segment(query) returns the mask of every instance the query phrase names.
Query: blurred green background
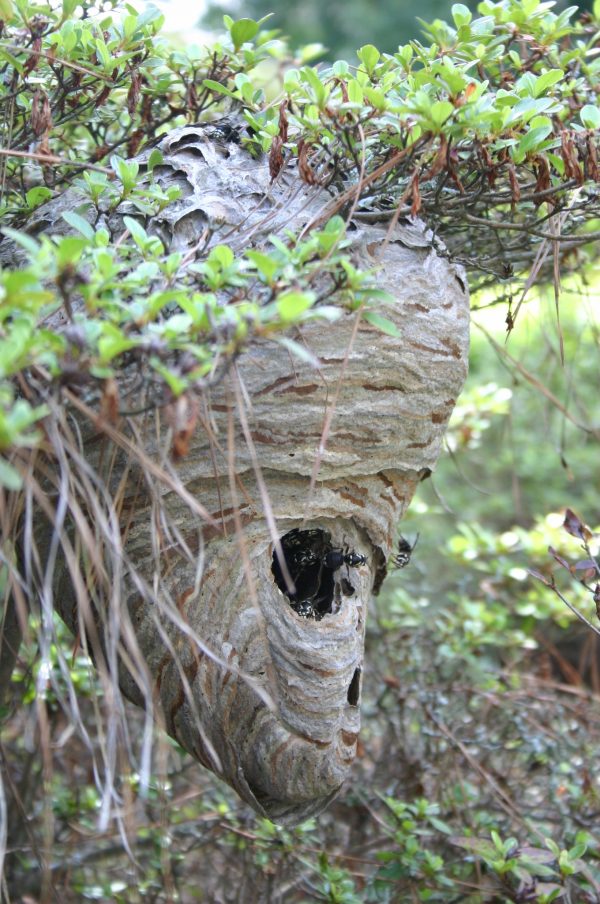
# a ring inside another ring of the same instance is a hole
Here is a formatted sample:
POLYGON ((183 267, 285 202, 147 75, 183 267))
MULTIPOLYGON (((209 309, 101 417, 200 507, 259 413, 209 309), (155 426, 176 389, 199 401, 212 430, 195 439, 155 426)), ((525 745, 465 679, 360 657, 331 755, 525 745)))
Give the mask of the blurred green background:
MULTIPOLYGON (((354 59, 357 48, 368 43, 374 44, 382 52, 394 52, 399 45, 419 36, 421 28, 418 19, 431 21, 437 18, 450 19, 450 11, 453 4, 448 0, 422 0, 404 3, 399 0, 319 0, 278 0, 243 0, 243 2, 210 3, 204 22, 215 29, 221 28, 223 12, 238 18, 242 16, 257 19, 272 13, 270 27, 280 29, 290 40, 291 45, 296 47, 317 43, 324 45, 328 59, 341 58, 354 59)), ((553 9, 558 10, 571 6, 584 10, 591 10, 593 0, 579 0, 575 4, 560 0, 553 9)), ((466 4, 474 13, 478 9, 476 0, 467 0, 466 4)))

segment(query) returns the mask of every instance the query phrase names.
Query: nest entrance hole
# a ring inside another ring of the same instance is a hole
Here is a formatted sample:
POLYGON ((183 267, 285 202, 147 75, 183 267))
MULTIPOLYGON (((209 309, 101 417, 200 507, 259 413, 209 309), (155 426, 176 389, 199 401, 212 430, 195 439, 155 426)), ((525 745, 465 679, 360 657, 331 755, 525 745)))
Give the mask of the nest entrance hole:
POLYGON ((320 529, 300 529, 296 528, 282 536, 280 540, 283 553, 289 574, 294 584, 294 591, 291 590, 284 576, 276 551, 273 552, 272 572, 277 586, 287 597, 293 610, 302 617, 319 620, 333 611, 334 589, 334 569, 327 564, 326 557, 332 551, 331 536, 327 531, 320 529))
POLYGON ((361 667, 357 667, 354 672, 351 682, 348 688, 347 696, 348 704, 352 706, 358 706, 360 695, 361 667))

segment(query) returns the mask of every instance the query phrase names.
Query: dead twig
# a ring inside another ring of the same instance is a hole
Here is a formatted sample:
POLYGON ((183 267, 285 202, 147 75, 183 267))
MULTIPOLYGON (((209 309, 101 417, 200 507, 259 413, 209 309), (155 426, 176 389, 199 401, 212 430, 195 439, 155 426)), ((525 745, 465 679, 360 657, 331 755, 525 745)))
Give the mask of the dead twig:
POLYGON ((7 157, 15 157, 33 160, 43 164, 63 165, 79 169, 88 169, 103 173, 113 178, 115 177, 114 171, 108 168, 93 164, 86 161, 74 161, 70 159, 56 155, 31 152, 20 151, 8 148, 0 148, 0 156, 7 157))

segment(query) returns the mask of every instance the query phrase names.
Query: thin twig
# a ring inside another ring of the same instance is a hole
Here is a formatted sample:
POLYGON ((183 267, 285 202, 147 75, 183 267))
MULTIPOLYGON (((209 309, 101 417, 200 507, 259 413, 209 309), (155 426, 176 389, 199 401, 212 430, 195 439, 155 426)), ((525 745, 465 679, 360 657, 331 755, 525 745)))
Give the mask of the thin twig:
POLYGON ((481 324, 474 321, 474 323, 477 327, 486 337, 492 346, 500 356, 510 362, 526 380, 545 396, 560 412, 578 428, 600 440, 600 429, 588 426, 579 422, 550 390, 546 387, 542 381, 538 379, 532 374, 516 359, 508 353, 508 351, 495 341, 491 335, 481 324))
POLYGON ((10 149, 0 148, 0 156, 9 157, 15 157, 29 159, 45 164, 64 165, 80 169, 89 169, 106 174, 114 178, 115 174, 114 171, 108 168, 86 162, 75 161, 55 155, 32 152, 27 152, 10 149))
POLYGON ((92 76, 95 79, 100 79, 112 86, 116 85, 115 80, 99 71, 92 70, 61 58, 56 57, 49 53, 29 47, 2 42, 3 48, 16 53, 24 53, 32 56, 45 58, 52 64, 57 64, 81 73, 92 76))

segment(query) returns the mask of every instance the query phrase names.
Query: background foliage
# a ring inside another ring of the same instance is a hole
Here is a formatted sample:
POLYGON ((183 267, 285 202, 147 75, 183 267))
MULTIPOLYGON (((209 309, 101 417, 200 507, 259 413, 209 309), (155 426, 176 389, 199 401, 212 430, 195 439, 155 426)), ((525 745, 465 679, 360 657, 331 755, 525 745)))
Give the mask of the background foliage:
MULTIPOLYGON (((271 26, 280 29, 289 37, 291 45, 297 47, 322 44, 328 59, 345 58, 351 61, 358 46, 371 43, 383 52, 393 53, 398 46, 418 36, 420 28, 419 22, 431 22, 436 19, 449 20, 452 0, 420 0, 419 4, 380 0, 376 3, 370 3, 366 0, 331 0, 326 4, 313 0, 305 0, 300 4, 284 0, 275 5, 267 0, 246 0, 242 4, 233 2, 210 4, 204 21, 215 27, 220 27, 223 11, 235 16, 246 15, 258 19, 272 13, 271 26)), ((562 0, 556 4, 559 10, 573 5, 583 11, 592 9, 592 0, 579 0, 573 3, 562 0)), ((465 5, 474 13, 477 9, 477 2, 470 0, 465 5)))
MULTIPOLYGON (((598 266, 591 252, 559 296, 559 320, 553 290, 528 291, 517 327, 505 338, 506 308, 487 290, 474 298, 474 332, 469 383, 453 419, 448 452, 433 480, 424 484, 402 532, 421 536, 409 567, 390 580, 375 603, 369 625, 363 733, 354 782, 320 819, 289 832, 258 819, 163 736, 158 736, 150 791, 144 792, 135 763, 123 757, 114 797, 107 806, 97 768, 102 741, 103 689, 86 659, 57 620, 50 644, 39 650, 35 617, 12 679, 12 694, 3 710, 1 751, 10 838, 2 894, 8 901, 600 901, 600 798, 596 763, 600 725, 597 636, 580 628, 549 582, 554 572, 558 591, 595 622, 593 553, 598 551, 582 526, 564 530, 564 508, 598 524, 599 333, 597 302, 598 266), (74 687, 85 732, 76 731, 62 704, 74 687)), ((209 51, 170 48, 157 37, 160 23, 152 13, 76 23, 69 4, 54 12, 22 3, 2 48, 5 121, 3 145, 33 156, 10 160, 4 175, 4 222, 25 226, 39 205, 77 180, 86 204, 70 218, 77 235, 21 241, 31 258, 19 270, 3 269, 2 340, 4 450, 26 449, 41 438, 30 434, 42 415, 23 380, 16 394, 13 381, 24 373, 51 387, 74 370, 88 372, 100 400, 127 356, 141 355, 156 380, 157 400, 201 386, 219 354, 226 358, 267 328, 276 336, 312 311, 311 285, 302 283, 300 297, 288 299, 309 262, 337 247, 340 271, 356 283, 342 285, 341 304, 364 304, 361 277, 343 270, 343 227, 335 220, 311 246, 240 265, 223 250, 203 262, 194 282, 196 307, 185 310, 190 292, 181 260, 136 226, 115 246, 85 212, 102 214, 127 203, 146 216, 172 201, 153 180, 143 185, 126 157, 167 127, 221 112, 230 92, 243 102, 256 125, 251 142, 269 149, 282 127, 278 108, 262 114, 263 100, 245 74, 266 60, 277 64, 284 58, 275 34, 252 43, 258 29, 231 22, 228 36, 209 51), (74 291, 73 280, 83 260, 91 263, 94 276, 85 289, 89 313, 71 339, 38 328, 39 315, 55 310, 74 291), (220 289, 236 295, 257 275, 266 297, 275 272, 283 283, 278 302, 268 310, 243 296, 230 321, 207 341, 204 319, 220 289), (182 353, 193 351, 194 367, 176 369, 182 353), (155 292, 145 291, 148 276, 156 280, 155 292)), ((305 73, 291 79, 296 106, 290 111, 290 128, 322 126, 309 109, 323 82, 305 73)), ((569 87, 549 84, 543 91, 577 117, 589 96, 567 102, 569 87)), ((4 483, 20 479, 20 457, 5 459, 4 483)), ((525 279, 515 279, 509 290, 519 297, 525 279)), ((368 119, 390 114, 371 106, 368 119)), ((518 123, 520 142, 530 120, 518 123)), ((289 154, 299 154, 291 131, 289 154)))

